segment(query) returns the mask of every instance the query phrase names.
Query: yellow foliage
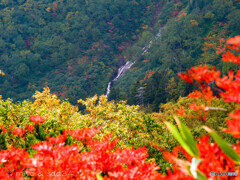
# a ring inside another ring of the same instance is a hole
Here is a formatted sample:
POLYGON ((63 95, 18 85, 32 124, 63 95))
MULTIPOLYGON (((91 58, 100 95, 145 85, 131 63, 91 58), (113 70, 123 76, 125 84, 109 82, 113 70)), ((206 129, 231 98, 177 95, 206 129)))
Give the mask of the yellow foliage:
POLYGON ((45 9, 47 10, 45 11, 50 12, 51 10, 51 8, 49 7, 45 9))
POLYGON ((35 105, 45 105, 49 107, 53 107, 59 105, 60 100, 58 100, 56 95, 52 95, 50 92, 50 91, 49 87, 46 87, 42 93, 38 91, 35 92, 35 95, 33 95, 33 98, 37 99, 34 102, 35 105))
POLYGON ((200 24, 195 20, 190 20, 191 25, 194 26, 198 26, 200 24))
POLYGON ((72 17, 73 13, 74 12, 68 12, 67 17, 66 15, 66 19, 70 19, 72 17))
POLYGON ((16 49, 16 45, 15 44, 11 44, 11 48, 16 49))
POLYGON ((74 127, 76 124, 76 116, 80 116, 79 115, 77 106, 74 106, 70 104, 70 103, 66 101, 60 102, 56 95, 50 93, 50 91, 49 87, 45 87, 43 92, 36 91, 36 92, 33 96, 36 100, 34 101, 33 106, 36 110, 38 115, 39 114, 44 115, 50 119, 53 119, 58 120, 64 127, 64 125, 68 127, 74 127))
POLYGON ((142 29, 146 29, 145 30, 149 28, 149 26, 147 25, 143 26, 142 25, 142 29))
POLYGON ((79 117, 77 121, 79 125, 83 127, 90 126, 102 126, 103 134, 112 132, 119 137, 119 144, 125 146, 127 141, 129 144, 133 144, 139 141, 147 143, 149 138, 150 134, 146 133, 144 126, 144 118, 145 114, 140 110, 139 106, 132 106, 126 105, 126 101, 122 101, 118 103, 108 101, 106 96, 102 94, 99 98, 96 94, 93 98, 88 98, 85 101, 81 99, 78 102, 86 106, 87 114, 79 117))
POLYGON ((20 51, 20 56, 22 56, 26 55, 30 53, 30 50, 26 50, 24 51, 20 51))

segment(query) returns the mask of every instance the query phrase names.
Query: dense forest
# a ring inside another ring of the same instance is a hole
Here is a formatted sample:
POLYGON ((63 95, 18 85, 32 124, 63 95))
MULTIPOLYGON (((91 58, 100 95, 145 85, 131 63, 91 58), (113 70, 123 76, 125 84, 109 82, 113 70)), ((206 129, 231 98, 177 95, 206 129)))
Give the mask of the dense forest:
POLYGON ((65 0, 55 1, 49 0, 45 1, 23 0, 16 1, 10 0, 0 2, 0 28, 1 32, 0 43, 0 69, 5 72, 5 77, 0 79, 1 87, 1 93, 5 98, 9 97, 15 100, 22 100, 26 98, 30 98, 32 93, 36 90, 40 90, 47 85, 57 94, 64 98, 68 98, 71 102, 76 103, 76 99, 82 97, 87 97, 96 94, 103 94, 106 90, 107 83, 118 66, 121 62, 118 61, 121 51, 125 48, 126 44, 130 44, 135 41, 137 36, 143 31, 142 26, 147 26, 151 23, 152 10, 158 1, 153 1, 101 0, 65 0))
POLYGON ((240 25, 237 18, 240 14, 239 1, 223 0, 196 0, 192 1, 184 0, 153 0, 149 1, 139 0, 126 1, 122 0, 84 0, 78 1, 74 0, 44 1, 1 1, 0 24, 1 31, 0 44, 0 68, 6 75, 0 79, 1 88, 0 92, 4 98, 11 98, 16 102, 30 97, 35 91, 47 86, 62 99, 68 99, 72 103, 76 104, 78 99, 106 93, 107 84, 116 74, 119 67, 128 61, 136 61, 132 68, 114 84, 109 96, 109 100, 128 100, 128 104, 138 104, 155 111, 159 111, 159 105, 186 95, 191 91, 191 87, 179 79, 177 73, 184 71, 191 66, 200 63, 214 64, 225 72, 231 67, 227 64, 220 61, 220 55, 224 48, 224 39, 238 34, 240 25), (141 53, 142 48, 148 45, 150 40, 158 33, 159 29, 162 31, 160 37, 152 43, 147 52, 141 53))
MULTIPOLYGON (((153 42, 152 47, 144 55, 138 56, 137 60, 133 67, 120 79, 116 83, 110 95, 110 99, 126 99, 131 104, 143 104, 146 108, 149 104, 150 109, 158 112, 160 103, 165 103, 171 100, 175 100, 180 96, 186 96, 193 88, 180 80, 177 74, 184 71, 192 66, 199 64, 208 64, 218 66, 225 74, 230 69, 236 69, 236 66, 226 62, 221 62, 221 55, 225 48, 225 39, 240 34, 240 26, 238 18, 240 15, 240 2, 228 0, 205 0, 195 1, 170 1, 164 4, 157 17, 155 28, 165 27, 162 31, 161 38, 153 42)), ((142 33, 138 40, 132 47, 127 49, 123 54, 129 59, 133 59, 133 56, 143 47, 156 35, 156 31, 149 29, 142 33)))
POLYGON ((240 0, 64 0, 1 0, 0 5, 0 131, 0 179, 24 179, 51 180, 55 179, 106 180, 112 179, 125 180, 176 180, 239 179, 240 169, 240 39, 240 0))

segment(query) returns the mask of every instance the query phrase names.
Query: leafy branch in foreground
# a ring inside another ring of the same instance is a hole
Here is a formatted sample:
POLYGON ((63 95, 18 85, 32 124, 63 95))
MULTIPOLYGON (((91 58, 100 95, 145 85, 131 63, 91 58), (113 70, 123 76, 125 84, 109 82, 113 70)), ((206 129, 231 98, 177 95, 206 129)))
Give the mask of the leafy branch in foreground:
MULTIPOLYGON (((173 177, 178 179, 187 178, 205 179, 211 177, 211 172, 235 172, 239 173, 240 169, 240 148, 239 143, 231 145, 223 139, 213 130, 204 125, 203 127, 217 143, 209 143, 209 136, 205 136, 199 139, 199 142, 196 144, 188 128, 179 120, 175 117, 179 130, 175 126, 168 122, 164 122, 169 130, 170 130, 181 146, 175 147, 172 153, 165 152, 165 158, 173 163, 173 169, 174 173, 168 173, 173 177), (179 159, 179 150, 184 156, 187 161, 179 159)), ((234 106, 234 111, 228 114, 233 120, 228 119, 226 120, 228 128, 223 129, 223 132, 230 133, 233 137, 238 138, 240 137, 240 112, 239 108, 240 98, 240 68, 235 74, 231 69, 227 75, 222 77, 220 75, 220 71, 217 71, 215 67, 209 67, 205 65, 203 66, 193 67, 185 73, 180 73, 179 76, 186 81, 199 87, 200 91, 196 90, 188 95, 189 98, 204 98, 209 106, 214 94, 212 88, 218 91, 218 97, 220 97, 226 102, 234 106), (211 87, 210 83, 215 82, 216 87, 211 87)), ((227 42, 229 50, 223 56, 223 61, 228 61, 240 65, 240 56, 236 56, 235 54, 240 52, 240 35, 230 39, 227 42), (231 52, 235 50, 235 53, 231 52)), ((212 110, 228 111, 222 108, 205 106, 194 103, 188 106, 198 112, 198 119, 205 121, 207 121, 207 114, 212 110), (205 111, 205 113, 201 113, 200 111, 205 111)), ((178 114, 187 117, 182 107, 178 114)), ((228 178, 233 179, 238 177, 229 176, 228 178)), ((221 179, 226 177, 220 177, 221 179)))

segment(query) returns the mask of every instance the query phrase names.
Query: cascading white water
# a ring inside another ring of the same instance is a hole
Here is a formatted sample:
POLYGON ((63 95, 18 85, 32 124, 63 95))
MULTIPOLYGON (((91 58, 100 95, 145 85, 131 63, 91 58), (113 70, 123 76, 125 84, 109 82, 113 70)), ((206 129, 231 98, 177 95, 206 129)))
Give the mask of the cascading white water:
POLYGON ((111 82, 109 82, 107 88, 106 96, 107 95, 110 93, 111 86, 111 82))
MULTIPOLYGON (((134 62, 128 61, 122 66, 118 69, 118 73, 116 77, 111 81, 108 83, 106 95, 110 95, 109 94, 111 90, 111 85, 113 81, 117 81, 121 76, 135 64, 136 60, 134 62)), ((153 41, 156 41, 161 35, 163 28, 164 30, 166 26, 165 26, 161 28, 160 28, 158 33, 156 34, 154 38, 153 38, 149 41, 148 45, 142 48, 142 55, 144 55, 151 47, 153 43, 153 41)))
POLYGON ((113 81, 117 81, 126 71, 130 69, 135 62, 136 61, 132 62, 128 61, 125 65, 121 66, 118 70, 118 74, 117 75, 113 80, 108 83, 107 91, 106 94, 107 96, 109 94, 111 89, 111 85, 113 81))
POLYGON ((128 61, 125 65, 121 66, 118 70, 118 74, 117 75, 114 79, 113 81, 117 81, 123 74, 124 73, 129 69, 130 69, 135 62, 136 61, 132 62, 128 61))

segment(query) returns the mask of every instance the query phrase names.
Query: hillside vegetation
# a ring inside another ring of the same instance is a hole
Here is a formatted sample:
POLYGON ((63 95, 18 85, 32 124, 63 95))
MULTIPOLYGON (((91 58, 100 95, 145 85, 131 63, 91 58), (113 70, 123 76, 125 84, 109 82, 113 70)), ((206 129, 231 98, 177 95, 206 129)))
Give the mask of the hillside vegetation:
POLYGON ((6 75, 0 79, 1 87, 0 91, 4 98, 10 97, 15 101, 30 98, 30 94, 47 86, 62 99, 68 98, 72 104, 76 104, 78 99, 106 93, 107 84, 115 75, 118 67, 127 61, 137 60, 134 66, 124 76, 114 83, 109 99, 119 100, 124 99, 130 104, 142 104, 154 111, 159 111, 159 105, 186 95, 191 91, 191 87, 179 79, 176 74, 185 70, 192 65, 203 63, 216 65, 225 72, 234 67, 228 63, 220 62, 220 56, 224 49, 224 39, 239 34, 239 1, 227 0, 196 0, 192 1, 182 0, 121 1, 117 0, 99 1, 92 0, 70 1, 1 1, 0 26, 1 30, 0 45, 0 68, 6 75), (143 47, 148 45, 150 41, 158 32, 162 28, 161 36, 154 42, 149 50, 144 55, 140 53, 143 47), (142 95, 137 90, 144 87, 142 95))
POLYGON ((107 83, 119 64, 119 55, 126 45, 136 40, 136 36, 144 30, 142 26, 149 26, 154 6, 159 1, 155 0, 148 1, 142 0, 72 0, 43 0, 39 1, 29 0, 20 0, 16 1, 10 0, 0 2, 0 29, 1 33, 0 40, 0 69, 4 71, 5 77, 0 79, 1 89, 4 98, 10 97, 14 100, 22 100, 30 97, 36 90, 40 90, 47 85, 57 94, 63 98, 69 98, 70 101, 76 104, 76 99, 87 97, 96 94, 102 94, 106 92, 107 83))
POLYGON ((240 34, 239 30, 240 4, 239 0, 164 0, 159 1, 129 0, 61 0, 57 1, 11 0, 0 1, 0 27, 1 31, 0 42, 0 131, 0 179, 37 179, 46 180, 60 179, 101 180, 106 179, 131 180, 220 179, 239 179, 240 169, 240 66, 240 34), (137 61, 128 72, 115 83, 109 96, 104 95, 108 81, 115 76, 117 68, 125 61, 137 61), (148 50, 141 54, 146 46, 148 50))
MULTIPOLYGON (((58 178, 67 179, 95 179, 99 180, 108 179, 150 180, 169 179, 194 179, 205 180, 215 176, 223 176, 216 173, 232 173, 224 175, 232 179, 237 179, 240 161, 239 143, 236 139, 240 137, 239 124, 239 69, 236 74, 231 69, 227 76, 222 76, 220 71, 213 66, 200 66, 190 68, 186 73, 180 73, 179 76, 188 83, 197 85, 200 90, 195 90, 186 97, 179 99, 176 104, 171 102, 161 106, 162 112, 149 114, 142 112, 139 106, 129 106, 124 101, 118 102, 108 101, 105 95, 92 97, 85 100, 81 99, 77 101, 85 106, 85 111, 81 112, 67 101, 60 101, 56 95, 51 94, 49 88, 45 88, 43 92, 37 92, 33 95, 34 103, 27 100, 15 104, 10 100, 0 100, 0 159, 1 163, 0 172, 1 179, 54 179, 58 178), (213 90, 218 90, 217 96, 213 96, 213 90), (215 81, 215 87, 211 87, 209 83, 215 81), (212 135, 211 140, 207 134, 212 135)), ((239 53, 240 41, 240 35, 227 40, 229 50, 223 56, 223 61, 232 62, 239 65, 240 61, 239 56, 234 55, 233 50, 239 53)))
POLYGON ((175 100, 180 96, 186 96, 192 89, 192 87, 180 80, 176 73, 182 72, 191 67, 200 64, 208 64, 217 66, 223 73, 227 73, 229 69, 237 69, 236 65, 221 61, 221 55, 225 48, 225 39, 240 34, 240 24, 237 18, 240 14, 240 2, 232 0, 204 0, 182 1, 178 1, 168 1, 162 8, 157 18, 154 32, 150 29, 144 31, 136 44, 123 53, 127 59, 133 59, 132 57, 140 49, 147 45, 152 38, 156 35, 160 27, 165 27, 162 31, 161 36, 158 40, 153 42, 152 46, 147 53, 139 57, 137 61, 130 71, 125 74, 121 79, 115 83, 114 89, 110 95, 110 99, 127 99, 130 104, 143 104, 145 106, 149 105, 153 111, 158 111, 160 103, 165 103, 171 100, 175 100), (144 94, 137 90, 142 87, 144 88, 144 94))

